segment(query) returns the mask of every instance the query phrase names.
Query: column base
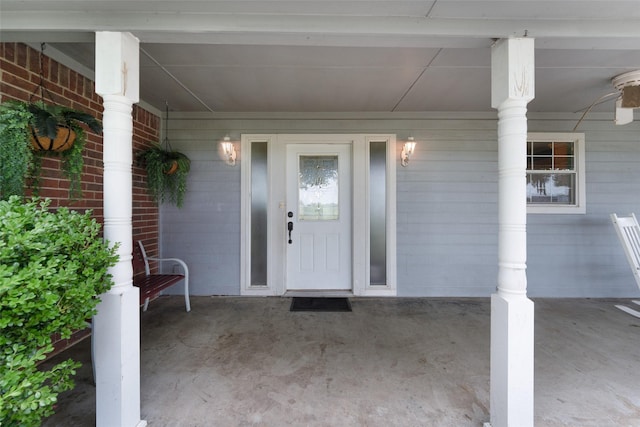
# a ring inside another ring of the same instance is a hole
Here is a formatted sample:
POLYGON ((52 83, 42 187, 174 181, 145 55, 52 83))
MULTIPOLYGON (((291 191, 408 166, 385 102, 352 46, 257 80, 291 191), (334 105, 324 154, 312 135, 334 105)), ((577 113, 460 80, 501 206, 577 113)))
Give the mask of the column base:
POLYGON ((101 295, 97 314, 93 320, 93 358, 96 386, 96 427, 122 426, 127 427, 145 427, 146 421, 140 421, 140 346, 139 289, 132 286, 128 286, 101 295))
POLYGON ((507 295, 493 294, 491 298, 491 342, 490 409, 491 414, 490 423, 491 427, 505 427, 510 426, 533 427, 534 423, 534 303, 524 295, 507 295))

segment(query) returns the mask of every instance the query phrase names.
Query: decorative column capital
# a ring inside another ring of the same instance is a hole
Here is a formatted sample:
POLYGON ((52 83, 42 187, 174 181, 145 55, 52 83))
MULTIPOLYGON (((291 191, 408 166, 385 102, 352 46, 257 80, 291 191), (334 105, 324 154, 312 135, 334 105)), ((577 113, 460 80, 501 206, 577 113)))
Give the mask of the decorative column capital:
POLYGON ((100 52, 96 56, 96 93, 102 96, 111 95, 120 95, 129 99, 131 103, 139 103, 139 40, 130 33, 108 32, 96 32, 96 52, 100 52))
POLYGON ((527 102, 531 101, 535 95, 534 38, 510 38, 498 40, 492 47, 492 107, 497 108, 504 102, 508 100, 523 100, 527 102))

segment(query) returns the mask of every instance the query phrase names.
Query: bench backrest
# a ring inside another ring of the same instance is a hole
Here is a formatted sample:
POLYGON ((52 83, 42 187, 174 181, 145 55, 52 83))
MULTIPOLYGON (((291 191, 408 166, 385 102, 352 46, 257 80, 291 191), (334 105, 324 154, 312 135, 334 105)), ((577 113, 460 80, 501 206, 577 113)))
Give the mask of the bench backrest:
POLYGON ((133 243, 133 252, 132 263, 134 276, 140 274, 150 275, 150 269, 148 260, 146 252, 143 245, 141 241, 138 241, 133 243))
POLYGON ((626 217, 618 217, 615 213, 610 215, 612 221, 615 227, 618 236, 621 242, 638 286, 640 288, 640 227, 634 213, 626 217))

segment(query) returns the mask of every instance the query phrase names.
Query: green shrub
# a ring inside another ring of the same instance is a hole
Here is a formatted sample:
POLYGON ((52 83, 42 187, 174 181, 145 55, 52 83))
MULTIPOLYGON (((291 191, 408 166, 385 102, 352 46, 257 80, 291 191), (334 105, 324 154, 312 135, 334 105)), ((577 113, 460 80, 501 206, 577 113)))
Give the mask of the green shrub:
POLYGON ((86 321, 95 314, 100 295, 111 287, 112 280, 106 269, 117 262, 116 248, 111 246, 100 237, 100 224, 91 218, 91 212, 79 213, 62 207, 55 212, 48 210, 49 201, 23 201, 15 195, 6 201, 0 202, 0 426, 38 426, 43 418, 53 413, 53 407, 59 393, 73 387, 72 376, 80 364, 69 359, 45 370, 36 366, 52 349, 51 335, 58 332, 65 339, 74 331, 86 327, 86 321))

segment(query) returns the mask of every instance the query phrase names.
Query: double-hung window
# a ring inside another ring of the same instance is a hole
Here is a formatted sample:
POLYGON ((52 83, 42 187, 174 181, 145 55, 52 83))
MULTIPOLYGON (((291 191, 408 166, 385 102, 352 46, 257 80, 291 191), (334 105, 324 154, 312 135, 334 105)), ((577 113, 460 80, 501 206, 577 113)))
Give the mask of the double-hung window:
POLYGON ((527 205, 528 213, 586 213, 585 202, 584 134, 578 133, 529 133, 527 143, 527 205))

